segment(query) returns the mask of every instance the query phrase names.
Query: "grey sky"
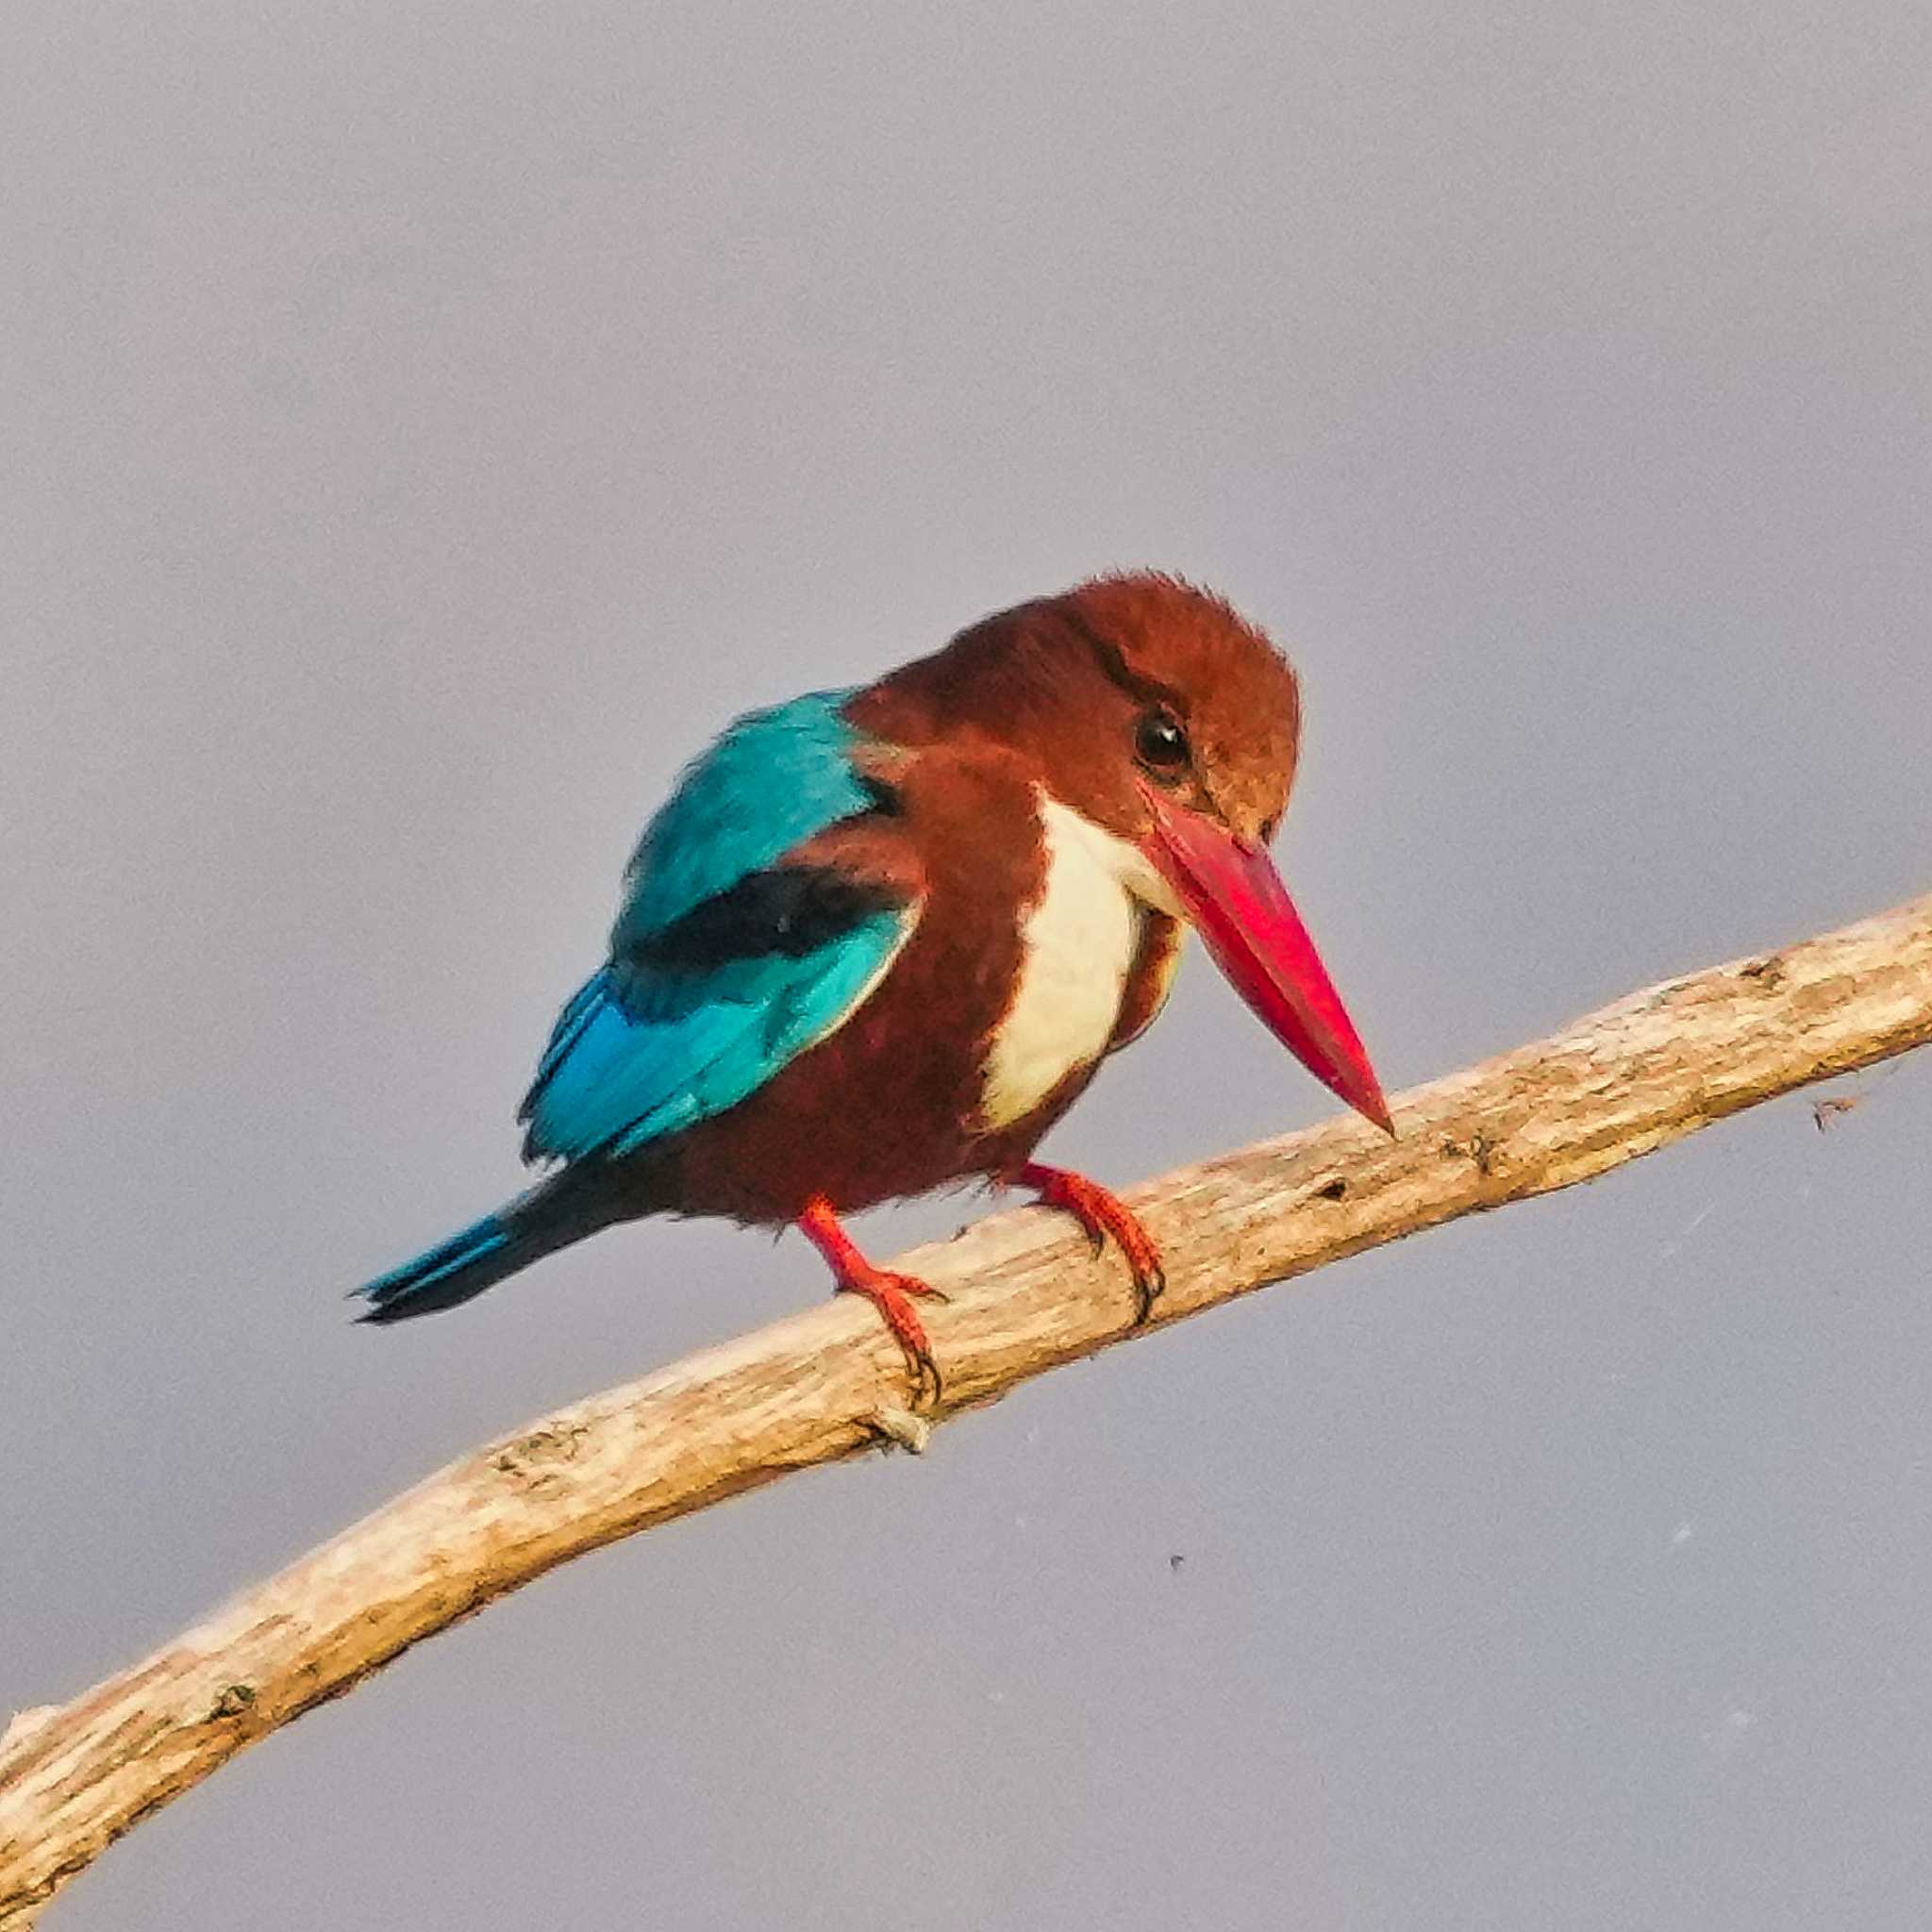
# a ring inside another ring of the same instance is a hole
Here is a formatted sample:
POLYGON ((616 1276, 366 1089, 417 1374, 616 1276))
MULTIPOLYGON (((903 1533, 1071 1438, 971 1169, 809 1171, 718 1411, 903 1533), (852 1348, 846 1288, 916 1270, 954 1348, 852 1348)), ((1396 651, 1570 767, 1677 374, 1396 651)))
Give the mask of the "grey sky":
MULTIPOLYGON (((1174 566, 1223 587, 1296 652, 1310 725, 1282 861, 1391 1089, 1532 1036, 1643 980, 1800 935, 1932 888, 1932 14, 1919 4, 1074 6, 15 5, 0 87, 0 908, 7 1342, 0 1358, 0 1709, 69 1695, 475 1440, 824 1291, 804 1246, 693 1224, 614 1232, 450 1317, 381 1335, 350 1327, 340 1294, 517 1184, 512 1108, 556 1007, 595 958, 624 856, 676 766, 736 709, 884 669, 985 610, 1117 562, 1174 566)), ((802 1927, 1920 1928, 1932 1890, 1929 1069, 1907 1061, 1824 1136, 1792 1100, 1585 1191, 1449 1229, 1049 1379, 906 1459, 824 1473, 570 1568, 290 1730, 130 1837, 48 1919, 62 1928, 802 1927)), ((1165 1022, 1102 1080, 1052 1146, 1121 1181, 1328 1110, 1196 955, 1165 1022)), ((869 1223, 879 1251, 959 1218, 947 1201, 869 1223)))

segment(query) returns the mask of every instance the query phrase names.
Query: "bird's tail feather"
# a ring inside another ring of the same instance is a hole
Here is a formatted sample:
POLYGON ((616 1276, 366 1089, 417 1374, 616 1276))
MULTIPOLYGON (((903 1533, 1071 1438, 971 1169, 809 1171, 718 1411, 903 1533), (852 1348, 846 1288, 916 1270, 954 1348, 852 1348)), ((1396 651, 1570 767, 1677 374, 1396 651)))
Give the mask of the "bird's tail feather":
POLYGON ((571 1184, 576 1177, 567 1171, 547 1180, 406 1263, 352 1291, 370 1305, 358 1320, 385 1324, 458 1306, 550 1253, 579 1241, 616 1218, 571 1184))

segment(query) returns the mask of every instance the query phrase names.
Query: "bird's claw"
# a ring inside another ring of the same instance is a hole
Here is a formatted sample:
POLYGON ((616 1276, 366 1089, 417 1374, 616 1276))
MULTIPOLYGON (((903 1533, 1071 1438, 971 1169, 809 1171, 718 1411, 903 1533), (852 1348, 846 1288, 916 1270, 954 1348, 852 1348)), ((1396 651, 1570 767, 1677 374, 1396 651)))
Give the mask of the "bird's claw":
POLYGON ((1134 1213, 1111 1192, 1080 1174, 1028 1161, 1013 1176, 1020 1184, 1037 1189, 1042 1203, 1073 1214, 1086 1232, 1095 1257, 1103 1255, 1108 1238, 1112 1237, 1131 1271, 1136 1299, 1135 1326, 1142 1325, 1150 1319, 1155 1302, 1165 1291, 1166 1281, 1158 1249, 1134 1213))
POLYGON ((911 1372, 911 1399, 915 1411, 922 1407, 938 1407, 943 1395, 943 1383, 940 1369, 928 1349, 907 1350, 908 1362, 911 1372))
MULTIPOLYGON (((883 1301, 875 1301, 904 1355, 910 1376, 911 1388, 910 1399, 914 1409, 938 1407, 944 1391, 941 1374, 924 1330, 908 1306, 897 1311, 888 1308, 883 1301)), ((907 1293, 934 1293, 908 1277, 894 1277, 894 1285, 907 1293)))
POLYGON ((945 1294, 917 1277, 880 1269, 869 1269, 863 1274, 855 1272, 839 1279, 839 1291, 858 1293, 872 1302, 904 1355, 911 1378, 911 1399, 914 1407, 937 1407, 943 1393, 943 1381, 924 1325, 911 1303, 914 1297, 946 1301, 945 1294))
POLYGON ((829 1203, 821 1198, 810 1202, 796 1223, 832 1267, 838 1291, 857 1293, 871 1301, 904 1354, 911 1374, 913 1405, 938 1407, 943 1391, 942 1379, 924 1326, 913 1305, 914 1297, 946 1301, 947 1295, 920 1278, 875 1266, 861 1253, 845 1233, 829 1203))
POLYGON ((1154 1302, 1165 1292, 1166 1285, 1164 1271, 1157 1257, 1144 1272, 1138 1265, 1133 1272, 1136 1293, 1136 1326, 1144 1325, 1151 1318, 1154 1302))

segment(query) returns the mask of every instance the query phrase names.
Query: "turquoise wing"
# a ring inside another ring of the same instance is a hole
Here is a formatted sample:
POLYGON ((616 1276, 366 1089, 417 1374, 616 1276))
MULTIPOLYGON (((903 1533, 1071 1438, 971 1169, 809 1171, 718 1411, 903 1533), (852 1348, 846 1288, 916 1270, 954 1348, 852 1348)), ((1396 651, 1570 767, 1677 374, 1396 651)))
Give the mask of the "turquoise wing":
POLYGON ((838 708, 849 692, 824 692, 745 717, 691 765, 646 831, 630 864, 607 961, 561 1012, 523 1108, 525 1158, 571 1160, 632 1153, 744 1100, 807 1048, 834 1030, 869 993, 912 929, 918 907, 886 889, 824 867, 786 861, 796 847, 838 822, 880 809, 885 795, 853 765, 859 740, 838 708))

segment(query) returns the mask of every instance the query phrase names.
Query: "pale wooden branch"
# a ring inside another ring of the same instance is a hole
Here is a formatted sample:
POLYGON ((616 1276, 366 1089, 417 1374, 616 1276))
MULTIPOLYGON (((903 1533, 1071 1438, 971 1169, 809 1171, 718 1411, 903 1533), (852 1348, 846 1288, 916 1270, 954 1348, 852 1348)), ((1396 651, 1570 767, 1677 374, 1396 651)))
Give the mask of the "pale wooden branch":
MULTIPOLYGON (((869 1308, 844 1297, 563 1409, 455 1462, 135 1666, 64 1707, 25 1712, 0 1743, 0 1932, 18 1932, 45 1900, 126 1828, 277 1726, 352 1686, 414 1643, 574 1556, 785 1474, 895 1438, 920 1446, 928 1424, 1127 1336, 1133 1299, 1117 1257, 1095 1259, 1058 1214, 1026 1208, 899 1261, 951 1294, 927 1319, 945 1378, 945 1403, 932 1418, 907 1414, 902 1359, 869 1308)), ((1129 1196, 1165 1252, 1168 1282, 1157 1326, 1440 1222, 1582 1181, 1763 1099, 1932 1041, 1932 895, 1845 930, 1641 991, 1542 1041, 1400 1095, 1392 1143, 1350 1117, 1169 1174, 1129 1196)))

